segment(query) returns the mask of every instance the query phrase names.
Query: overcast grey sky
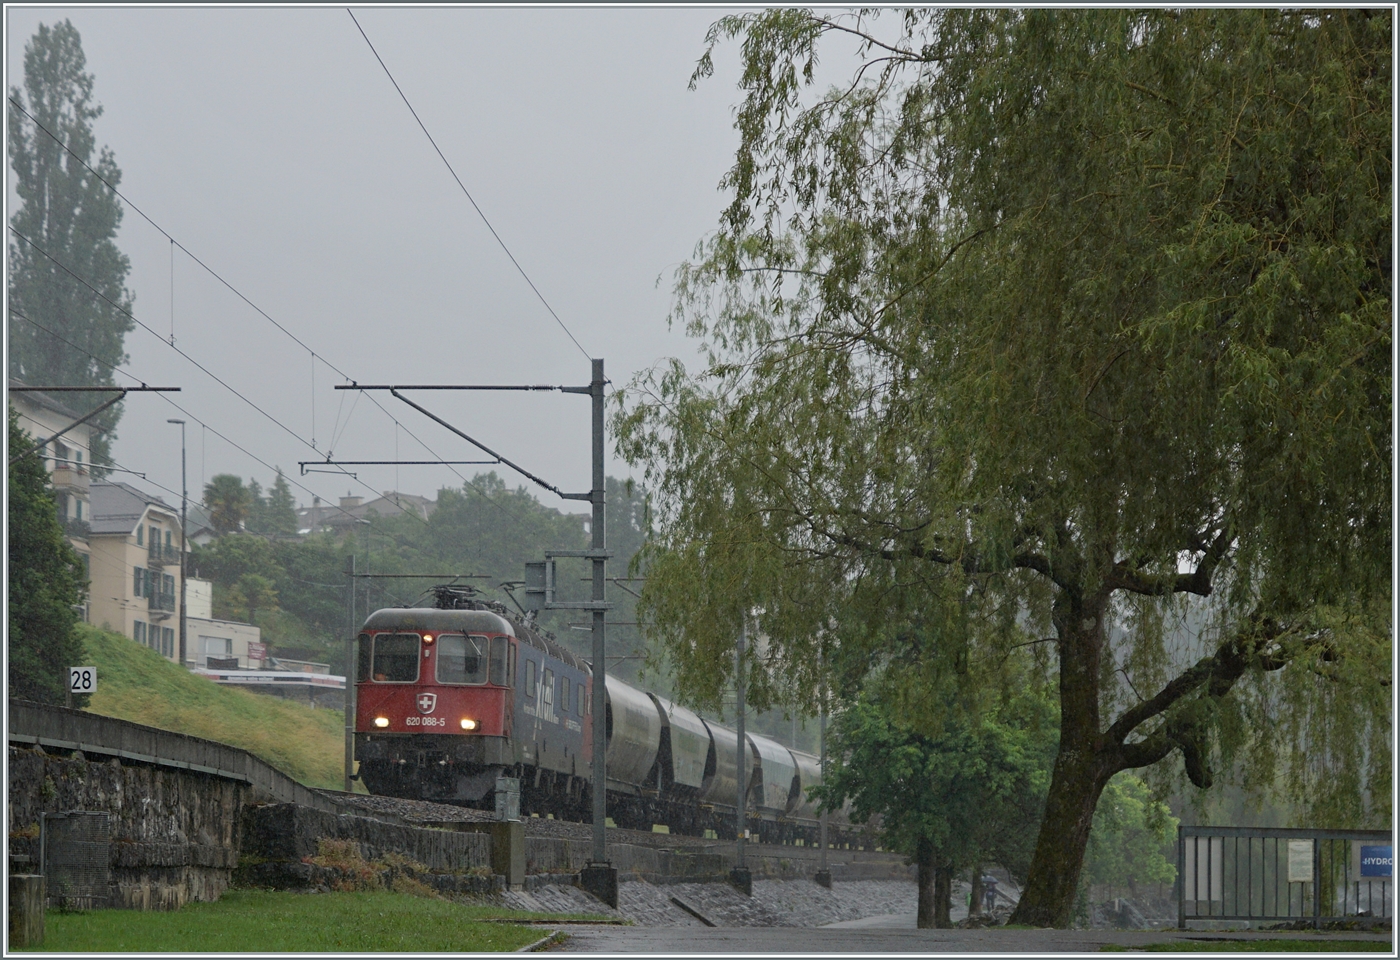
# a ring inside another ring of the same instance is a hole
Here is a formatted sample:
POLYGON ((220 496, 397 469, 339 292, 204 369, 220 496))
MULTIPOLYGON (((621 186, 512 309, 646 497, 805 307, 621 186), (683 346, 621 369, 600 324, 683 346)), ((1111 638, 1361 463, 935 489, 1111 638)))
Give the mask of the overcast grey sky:
MULTIPOLYGON (((324 498, 396 489, 429 496, 462 480, 442 466, 355 468, 361 483, 317 473, 299 478, 296 464, 333 450, 337 460, 429 459, 433 457, 364 396, 334 391, 335 366, 360 382, 584 383, 589 364, 511 265, 418 127, 344 9, 10 8, 6 17, 7 82, 23 83, 23 49, 39 24, 70 19, 79 31, 104 115, 95 124, 97 141, 114 149, 125 194, 174 237, 327 361, 317 361, 177 250, 173 267, 173 327, 178 345, 297 434, 288 434, 140 328, 128 335, 129 369, 145 383, 183 387, 173 399, 187 410, 191 496, 220 471, 271 482, 271 471, 194 422, 196 417, 324 498)), ((686 89, 707 28, 725 9, 355 9, 359 21, 465 185, 540 290, 590 355, 606 358, 608 377, 619 385, 665 356, 694 360, 694 346, 667 326, 672 271, 716 224, 725 199, 716 186, 733 158, 738 49, 721 49, 716 78, 686 89)), ((424 404, 566 491, 589 486, 587 400, 558 394, 421 394, 424 404)), ((113 454, 118 462, 173 490, 180 487, 178 412, 156 395, 129 395, 113 454)), ((172 325, 172 247, 157 231, 128 209, 118 241, 131 260, 136 317, 167 337, 172 325)), ((393 416, 444 459, 479 459, 479 453, 400 402, 379 395, 393 416)), ((581 508, 538 490, 546 505, 581 508)), ((7 166, 9 215, 14 210, 13 173, 7 166)), ((612 459, 608 472, 625 477, 626 465, 612 459)))

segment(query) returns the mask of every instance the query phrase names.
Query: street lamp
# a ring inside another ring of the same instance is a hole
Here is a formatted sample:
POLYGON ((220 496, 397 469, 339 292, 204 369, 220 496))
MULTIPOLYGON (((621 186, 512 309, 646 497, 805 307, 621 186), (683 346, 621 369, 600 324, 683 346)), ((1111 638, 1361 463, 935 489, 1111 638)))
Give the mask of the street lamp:
POLYGON ((182 471, 181 535, 179 637, 178 661, 182 667, 186 665, 187 653, 187 614, 186 609, 187 587, 187 572, 186 565, 187 543, 186 535, 187 525, 187 484, 185 430, 186 421, 172 418, 167 420, 168 423, 181 425, 182 447, 181 453, 182 471))

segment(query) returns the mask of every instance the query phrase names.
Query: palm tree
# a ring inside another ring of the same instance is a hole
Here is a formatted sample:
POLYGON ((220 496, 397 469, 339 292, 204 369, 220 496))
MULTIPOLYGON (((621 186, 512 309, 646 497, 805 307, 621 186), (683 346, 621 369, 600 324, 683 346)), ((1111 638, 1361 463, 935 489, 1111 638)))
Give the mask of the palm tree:
POLYGON ((228 474, 218 474, 204 488, 204 504, 209 509, 211 522, 219 533, 228 533, 240 530, 248 516, 252 503, 252 496, 239 476, 228 474))

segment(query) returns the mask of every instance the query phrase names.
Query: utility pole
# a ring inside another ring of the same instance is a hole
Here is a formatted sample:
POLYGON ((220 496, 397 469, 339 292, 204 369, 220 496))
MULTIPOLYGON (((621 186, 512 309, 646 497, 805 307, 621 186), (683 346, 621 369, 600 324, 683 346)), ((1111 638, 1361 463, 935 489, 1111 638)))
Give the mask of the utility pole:
POLYGON ((180 425, 182 440, 181 454, 182 472, 181 536, 180 573, 180 600, 178 661, 182 667, 186 666, 187 650, 187 506, 188 499, 186 459, 186 436, 185 432, 186 422, 182 419, 168 419, 168 423, 180 425))
POLYGON ((356 667, 355 650, 357 627, 355 620, 355 558, 353 553, 346 559, 348 624, 346 648, 344 729, 345 733, 344 754, 344 791, 351 792, 354 760, 355 692, 356 667))
POLYGON ((747 895, 752 895, 752 877, 745 860, 747 833, 747 772, 748 768, 745 723, 746 685, 744 674, 744 663, 746 643, 747 613, 741 621, 736 651, 736 662, 737 726, 736 760, 737 776, 736 821, 736 865, 731 871, 730 877, 731 883, 747 895))
MULTIPOLYGON (((814 879, 819 884, 830 889, 832 881, 828 863, 828 827, 829 813, 824 807, 820 816, 819 839, 820 854, 819 869, 814 879)), ((821 657, 822 673, 820 709, 820 770, 823 785, 827 783, 827 746, 826 742, 827 708, 825 666, 825 656, 821 657)))
POLYGON ((617 907, 617 872, 606 856, 606 681, 605 600, 606 572, 604 429, 605 425, 604 364, 603 359, 593 359, 589 389, 592 403, 592 550, 592 781, 593 828, 592 833, 592 859, 580 877, 583 887, 612 906, 617 907))
POLYGON ((604 360, 591 359, 592 379, 587 386, 453 384, 377 385, 339 384, 336 389, 385 391, 503 464, 563 499, 590 501, 592 508, 592 546, 586 551, 568 550, 546 551, 544 563, 526 565, 526 609, 580 609, 592 612, 592 781, 593 833, 592 858, 579 876, 579 885, 615 909, 618 903, 616 870, 606 858, 606 647, 605 643, 606 581, 605 489, 605 391, 604 360), (567 493, 493 450, 403 394, 405 390, 460 391, 554 391, 591 397, 592 451, 592 489, 587 493, 567 493), (552 602, 552 557, 584 558, 592 561, 593 579, 592 600, 581 602, 552 602), (532 575, 539 575, 539 589, 529 587, 532 575))

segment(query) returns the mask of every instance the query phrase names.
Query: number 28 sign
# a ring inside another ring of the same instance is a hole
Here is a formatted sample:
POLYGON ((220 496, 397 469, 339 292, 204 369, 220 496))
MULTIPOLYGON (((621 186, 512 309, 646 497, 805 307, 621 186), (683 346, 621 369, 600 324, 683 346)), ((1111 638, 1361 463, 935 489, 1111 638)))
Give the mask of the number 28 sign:
POLYGON ((88 694, 95 691, 97 684, 97 671, 95 666, 69 667, 69 678, 68 691, 73 694, 88 694))

